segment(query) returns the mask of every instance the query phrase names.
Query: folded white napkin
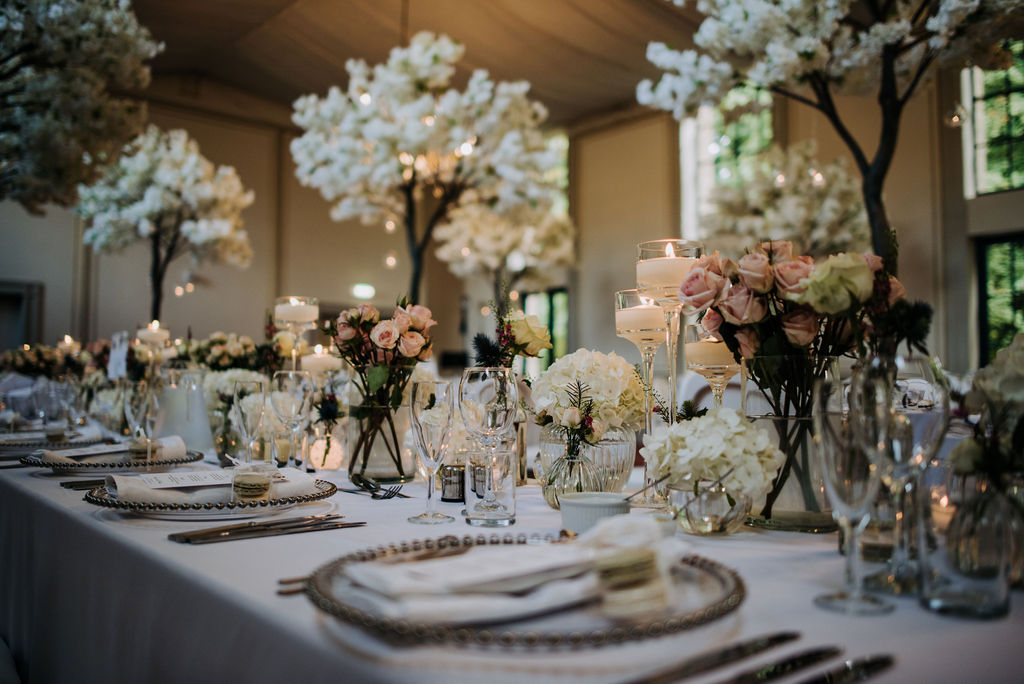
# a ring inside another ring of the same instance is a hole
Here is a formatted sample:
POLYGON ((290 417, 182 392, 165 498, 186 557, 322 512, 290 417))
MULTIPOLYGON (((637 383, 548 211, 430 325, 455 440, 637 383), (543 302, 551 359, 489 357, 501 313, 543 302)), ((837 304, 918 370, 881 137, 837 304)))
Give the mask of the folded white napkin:
MULTIPOLYGON (((128 450, 128 444, 108 445, 110 451, 106 453, 92 454, 85 456, 75 456, 75 450, 44 450, 41 457, 44 462, 57 464, 80 463, 118 463, 131 461, 132 456, 128 450)), ((178 435, 157 439, 162 448, 154 453, 154 458, 158 460, 183 458, 186 454, 186 445, 178 435)), ((95 436, 91 439, 97 439, 99 435, 98 428, 87 427, 82 430, 95 430, 95 436)), ((73 439, 68 443, 74 443, 73 439)))
MULTIPOLYGON (((116 495, 120 502, 185 504, 226 503, 231 502, 232 494, 230 485, 183 488, 152 488, 145 484, 138 476, 128 475, 107 475, 105 485, 108 492, 116 495)), ((276 471, 285 477, 287 481, 273 481, 270 494, 271 499, 275 499, 306 495, 315 493, 315 476, 293 468, 283 468, 276 471)))

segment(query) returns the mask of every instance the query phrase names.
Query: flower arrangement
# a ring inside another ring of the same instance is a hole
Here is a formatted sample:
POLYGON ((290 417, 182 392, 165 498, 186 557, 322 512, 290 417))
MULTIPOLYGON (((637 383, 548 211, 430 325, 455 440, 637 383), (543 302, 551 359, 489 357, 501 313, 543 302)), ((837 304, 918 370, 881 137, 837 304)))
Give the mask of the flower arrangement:
POLYGON ((0 131, 0 198, 18 201, 29 213, 42 213, 41 206, 49 202, 68 207, 76 203, 78 183, 92 183, 100 172, 99 165, 115 159, 122 145, 141 130, 146 117, 145 105, 122 94, 141 91, 149 84, 150 74, 146 61, 164 49, 137 20, 128 0, 56 0, 45 2, 11 0, 0 6, 0 63, 0 110, 4 124, 0 131))
POLYGON ((542 425, 553 422, 564 426, 581 408, 572 402, 569 389, 581 383, 587 387, 587 400, 590 405, 589 415, 601 433, 610 428, 638 429, 644 424, 643 388, 633 366, 617 354, 580 349, 555 361, 532 385, 533 408, 538 424, 542 425))
POLYGON ((791 241, 795 251, 820 259, 834 253, 865 251, 869 245, 868 224, 862 201, 859 180, 850 176, 845 162, 841 159, 825 166, 815 159, 816 144, 810 140, 784 149, 778 146, 754 157, 741 160, 739 183, 715 185, 710 196, 711 211, 701 218, 702 226, 717 239, 736 239, 746 244, 767 235, 791 241))
POLYGON ((152 125, 126 147, 120 160, 106 168, 102 177, 94 185, 81 187, 78 211, 89 224, 83 240, 98 252, 117 251, 141 239, 150 242, 152 257, 150 272, 151 298, 151 320, 159 319, 163 295, 163 282, 170 262, 187 253, 197 263, 208 259, 244 268, 251 262, 252 252, 247 234, 242 228, 241 212, 253 202, 253 192, 244 190, 236 171, 230 166, 216 167, 200 153, 198 143, 183 130, 163 131, 152 125))
POLYGON ((762 242, 737 262, 721 258, 718 252, 700 257, 680 286, 680 300, 688 310, 704 313, 700 322, 706 330, 719 334, 737 359, 744 359, 749 377, 759 388, 774 416, 798 419, 776 421, 780 447, 787 456, 760 513, 767 519, 791 473, 795 473, 807 510, 818 511, 817 494, 810 477, 811 458, 805 445, 811 430, 810 422, 813 382, 828 373, 832 359, 855 351, 894 354, 902 341, 923 352, 932 312, 928 304, 907 302, 904 287, 884 269, 882 259, 872 254, 838 254, 816 261, 807 255, 796 255, 789 241, 762 242))
POLYGON ((667 478, 667 486, 677 489, 694 489, 696 494, 700 481, 719 481, 726 489, 747 495, 756 500, 770 491, 777 472, 786 458, 766 432, 759 430, 749 421, 733 409, 722 407, 709 410, 705 415, 663 427, 644 437, 644 445, 640 451, 646 462, 652 479, 667 478))
POLYGON ((595 404, 587 384, 575 379, 561 392, 564 409, 556 412, 539 411, 536 416, 536 423, 553 431, 564 443, 564 452, 542 475, 542 491, 546 502, 553 508, 560 508, 559 497, 566 492, 602 491, 604 484, 603 478, 593 463, 581 454, 583 445, 596 445, 601 439, 607 427, 595 416, 595 404))
POLYGON ((516 356, 531 357, 538 357, 543 350, 552 348, 551 338, 547 329, 535 315, 526 315, 522 310, 508 311, 508 304, 501 307, 495 307, 496 328, 495 326, 496 341, 481 333, 475 336, 473 342, 477 365, 483 367, 511 367, 516 356))
MULTIPOLYGON (((638 102, 671 112, 678 120, 693 113, 699 105, 720 103, 735 87, 744 84, 765 89, 820 111, 848 148, 863 179, 862 194, 869 221, 874 252, 882 257, 887 270, 896 274, 897 240, 888 222, 882 198, 883 185, 894 156, 901 119, 907 103, 933 65, 989 55, 1002 38, 1013 35, 1024 8, 1020 3, 991 0, 940 0, 928 3, 858 3, 847 0, 823 4, 815 0, 798 0, 783 3, 766 0, 704 0, 697 5, 704 18, 693 39, 699 50, 676 51, 662 43, 650 43, 647 52, 648 60, 666 71, 656 85, 647 79, 637 86, 638 102), (874 153, 861 147, 834 101, 839 91, 873 93, 880 109, 880 128, 874 153)), ((671 0, 681 6, 686 0, 671 0)))
POLYGON ((330 214, 336 220, 359 217, 368 224, 377 221, 404 226, 412 264, 409 299, 417 302, 425 255, 436 227, 446 223, 453 208, 475 202, 491 204, 497 210, 521 204, 547 204, 558 187, 546 174, 559 163, 557 154, 548 148, 538 125, 548 116, 542 105, 527 99, 527 82, 495 82, 482 70, 473 71, 464 90, 449 87, 465 48, 448 37, 423 31, 414 35, 407 46, 393 48, 386 62, 371 67, 359 59, 346 62, 349 77, 346 91, 333 86, 325 96, 305 95, 295 102, 293 120, 305 132, 290 144, 300 182, 319 189, 324 198, 335 203, 330 214), (420 211, 426 219, 416 221, 420 211))
POLYGON ((954 470, 960 474, 984 473, 996 488, 1004 486, 1006 475, 1024 473, 1024 333, 1018 333, 1009 346, 999 351, 991 364, 974 374, 971 388, 964 398, 964 407, 968 413, 980 416, 972 425, 972 436, 961 441, 952 451, 951 458, 954 470))
POLYGON ((349 406, 350 415, 360 423, 358 435, 350 456, 349 474, 365 472, 376 445, 384 447, 400 478, 412 476, 402 459, 395 414, 406 400, 405 391, 418 362, 427 360, 433 356, 429 331, 436 323, 428 307, 411 304, 403 297, 398 303, 391 319, 381 319, 380 311, 368 303, 345 311, 327 329, 341 358, 349 364, 353 371, 352 385, 359 396, 359 402, 349 406))

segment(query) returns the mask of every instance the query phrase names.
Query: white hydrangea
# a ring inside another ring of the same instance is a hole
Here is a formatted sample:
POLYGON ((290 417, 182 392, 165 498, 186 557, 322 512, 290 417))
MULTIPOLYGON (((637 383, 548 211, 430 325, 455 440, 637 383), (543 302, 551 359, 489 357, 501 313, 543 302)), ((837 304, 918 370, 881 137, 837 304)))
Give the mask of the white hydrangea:
MULTIPOLYGON (((499 211, 522 204, 549 204, 557 187, 546 173, 558 163, 557 153, 549 149, 538 126, 548 116, 544 106, 527 98, 528 82, 494 82, 485 71, 474 71, 463 91, 449 86, 465 48, 446 36, 423 32, 416 34, 408 46, 392 49, 387 62, 370 67, 362 60, 351 60, 345 65, 350 77, 345 90, 332 86, 325 96, 305 95, 294 103, 293 121, 305 132, 290 143, 299 181, 318 190, 332 204, 331 217, 336 220, 359 217, 366 223, 391 221, 404 226, 415 246, 413 259, 421 259, 435 226, 445 223, 449 209, 470 202, 465 191, 473 189, 472 200, 491 204, 499 211), (436 198, 422 232, 406 220, 429 192, 436 198)), ((413 289, 419 287, 414 273, 413 289)))
POLYGON ((562 422, 562 416, 570 407, 567 391, 574 382, 581 381, 589 387, 586 397, 594 402, 592 415, 600 421, 604 427, 634 429, 641 427, 644 421, 643 404, 643 388, 633 366, 620 356, 614 353, 607 354, 585 349, 580 349, 559 359, 543 372, 532 386, 533 411, 539 416, 549 415, 557 422, 562 422))
POLYGON ((794 243, 795 252, 821 258, 840 252, 864 252, 870 247, 868 222, 861 198, 860 180, 850 176, 846 162, 842 158, 824 166, 815 159, 816 144, 810 140, 784 149, 776 146, 762 154, 741 161, 739 185, 716 185, 710 196, 711 211, 701 218, 702 225, 711 237, 728 239, 737 257, 754 240, 773 239, 789 240, 794 243))
POLYGON ((233 400, 234 386, 236 382, 255 381, 266 381, 265 376, 259 372, 241 369, 232 369, 224 371, 211 371, 206 374, 203 381, 203 390, 208 413, 223 411, 233 400))
POLYGON ((38 213, 46 202, 69 206, 76 203, 78 182, 93 182, 99 175, 99 164, 116 158, 123 144, 140 130, 145 119, 145 106, 134 99, 110 94, 141 90, 149 84, 150 72, 145 62, 163 49, 137 21, 128 0, 7 0, 0 7, 0 121, 0 200, 11 199, 20 202, 29 212, 38 213))
POLYGON ((692 490, 694 483, 703 480, 718 481, 721 477, 724 487, 750 495, 753 500, 759 500, 771 490, 772 480, 786 459, 766 431, 759 430, 735 410, 723 407, 709 410, 707 415, 660 428, 644 437, 644 445, 640 452, 647 464, 649 476, 658 479, 669 475, 668 486, 675 488, 692 490))

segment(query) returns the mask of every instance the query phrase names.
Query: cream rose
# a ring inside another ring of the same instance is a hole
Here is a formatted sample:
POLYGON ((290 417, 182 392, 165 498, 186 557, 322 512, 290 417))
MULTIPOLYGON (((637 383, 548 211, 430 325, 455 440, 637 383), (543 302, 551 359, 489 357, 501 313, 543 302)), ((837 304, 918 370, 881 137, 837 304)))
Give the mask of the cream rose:
POLYGON ((397 345, 400 335, 397 327, 393 321, 389 320, 378 322, 370 332, 370 338, 373 343, 382 349, 393 349, 397 345))
POLYGON ((398 329, 400 334, 405 334, 410 328, 412 324, 412 317, 401 307, 397 307, 392 318, 398 329))
POLYGON ((400 354, 405 357, 410 358, 418 357, 426 343, 425 338, 419 333, 413 330, 409 330, 401 334, 397 346, 400 354))
POLYGON ((828 257, 823 263, 817 265, 810 276, 800 282, 806 287, 803 292, 788 298, 799 303, 809 304, 816 312, 827 314, 840 314, 855 303, 866 301, 873 294, 874 276, 862 255, 852 254, 839 254, 828 257))
POLYGON ((432 317, 432 313, 430 309, 425 306, 419 305, 413 305, 407 311, 411 320, 411 327, 421 332, 425 333, 437 323, 432 317))
POLYGON ((515 311, 508 318, 516 345, 525 346, 521 354, 526 356, 537 357, 542 350, 552 348, 551 338, 547 329, 535 315, 526 315, 521 311, 515 311))
POLYGON ((372 322, 377 322, 380 318, 380 313, 375 307, 369 304, 360 304, 357 308, 357 312, 359 316, 363 321, 372 322))

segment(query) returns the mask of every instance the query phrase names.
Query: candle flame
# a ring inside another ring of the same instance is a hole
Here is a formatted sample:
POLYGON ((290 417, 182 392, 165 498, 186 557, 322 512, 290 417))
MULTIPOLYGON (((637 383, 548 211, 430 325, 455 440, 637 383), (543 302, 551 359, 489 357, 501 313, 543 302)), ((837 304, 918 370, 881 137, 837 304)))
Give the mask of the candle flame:
POLYGON ((160 329, 160 324, 159 320, 154 319, 148 326, 151 330, 156 331, 160 329))
POLYGON ((675 252, 672 242, 666 244, 665 253, 666 257, 670 258, 675 257, 675 252))
POLYGON ((289 300, 289 304, 293 306, 297 306, 301 303, 299 299, 296 297, 290 297, 289 300))
POLYGON ((314 350, 315 354, 319 355, 323 353, 323 346, 322 344, 319 344, 315 345, 314 350))
POLYGON ((65 334, 64 337, 64 343, 69 345, 74 341, 73 338, 69 334, 65 334))
POLYGON ((945 507, 949 505, 949 501, 948 496, 943 495, 940 499, 939 502, 942 507, 945 507))

